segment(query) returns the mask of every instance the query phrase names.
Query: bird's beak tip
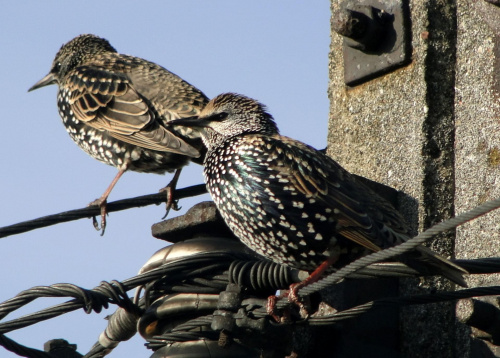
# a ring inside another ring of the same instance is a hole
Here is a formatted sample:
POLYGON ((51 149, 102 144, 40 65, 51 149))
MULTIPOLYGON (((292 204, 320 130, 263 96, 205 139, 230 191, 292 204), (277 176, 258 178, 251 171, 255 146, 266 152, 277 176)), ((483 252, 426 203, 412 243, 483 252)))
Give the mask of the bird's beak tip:
POLYGON ((27 90, 29 91, 28 92, 35 90, 48 85, 54 84, 57 81, 52 73, 50 73, 44 77, 27 90))

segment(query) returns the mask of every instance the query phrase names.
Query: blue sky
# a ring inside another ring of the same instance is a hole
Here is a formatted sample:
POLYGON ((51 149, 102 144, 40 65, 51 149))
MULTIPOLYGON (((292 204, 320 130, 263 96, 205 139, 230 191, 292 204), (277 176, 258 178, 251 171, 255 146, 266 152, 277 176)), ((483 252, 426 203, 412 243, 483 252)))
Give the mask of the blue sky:
MULTIPOLYGON (((320 148, 326 147, 328 105, 329 1, 188 1, 151 1, 5 2, 0 13, 0 68, 2 108, 0 139, 1 162, 0 193, 0 227, 22 221, 81 207, 100 196, 116 173, 116 169, 90 158, 71 141, 62 124, 56 108, 56 85, 28 93, 27 89, 48 73, 53 59, 62 44, 82 33, 92 33, 108 39, 119 52, 141 57, 160 64, 199 88, 210 98, 227 91, 241 93, 259 100, 268 106, 283 134, 320 148)), ((122 280, 133 276, 155 251, 167 244, 150 236, 151 224, 161 221, 165 206, 152 206, 110 214, 105 236, 101 237, 89 220, 76 221, 0 239, 1 302, 32 286, 68 282, 87 288, 95 287, 102 280, 122 280)), ((86 315, 83 310, 7 334, 22 344, 40 349, 48 339, 63 338, 77 345, 81 354, 88 351, 106 325, 105 316, 114 312, 113 308, 100 314, 86 315)), ((171 175, 140 174, 131 172, 124 175, 111 194, 110 201, 156 192, 170 181, 171 175)), ((111 356, 149 356, 140 336, 118 346, 111 356)), ((203 182, 202 167, 192 164, 182 172, 178 188, 203 182)), ((20 312, 27 313, 62 301, 43 299, 29 305, 20 312)), ((170 213, 170 217, 181 214, 195 203, 209 198, 204 196, 181 201, 182 211, 170 213)), ((1 347, 0 356, 10 356, 1 347)))

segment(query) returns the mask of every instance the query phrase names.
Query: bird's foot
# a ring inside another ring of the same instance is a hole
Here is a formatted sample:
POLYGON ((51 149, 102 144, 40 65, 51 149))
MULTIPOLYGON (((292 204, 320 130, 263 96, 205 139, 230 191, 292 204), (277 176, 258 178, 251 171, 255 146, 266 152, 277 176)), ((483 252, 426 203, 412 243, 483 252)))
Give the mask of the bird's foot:
POLYGON ((182 208, 178 206, 178 200, 174 200, 174 195, 176 187, 181 171, 181 169, 177 169, 175 172, 174 176, 168 185, 160 190, 160 192, 167 192, 166 212, 163 218, 161 219, 165 219, 168 215, 170 209, 177 211, 181 209, 182 208))
POLYGON ((95 200, 88 204, 89 207, 94 206, 99 206, 100 208, 100 218, 101 216, 100 227, 95 215, 92 218, 94 228, 98 231, 101 231, 101 236, 103 236, 105 231, 106 226, 107 204, 107 200, 102 198, 100 198, 95 200))
MULTIPOLYGON (((304 300, 300 299, 297 293, 302 286, 298 283, 299 284, 292 284, 287 292, 286 290, 278 296, 274 295, 268 297, 266 308, 268 314, 278 323, 290 323, 292 320, 292 311, 290 306, 284 308, 280 316, 276 306, 277 301, 284 298, 287 298, 289 302, 299 308, 299 314, 300 318, 305 319, 309 318, 308 300, 306 299, 304 300)), ((297 315, 295 312, 295 316, 297 315)))
POLYGON ((162 219, 164 219, 168 216, 169 212, 171 209, 175 211, 177 211, 181 209, 181 208, 178 204, 178 200, 175 200, 174 197, 175 187, 171 186, 172 182, 165 187, 161 189, 160 188, 160 192, 166 192, 167 201, 166 202, 166 212, 162 219))
POLYGON ((309 309, 306 304, 306 301, 300 298, 298 294, 298 291, 306 285, 305 281, 302 281, 302 282, 291 284, 288 291, 288 301, 293 304, 294 304, 299 307, 300 316, 305 319, 309 318, 310 312, 309 314, 309 309))
POLYGON ((269 296, 268 299, 266 306, 267 314, 273 318, 277 323, 286 323, 291 321, 290 312, 291 311, 287 308, 284 309, 282 314, 280 315, 276 307, 276 304, 278 300, 284 297, 284 294, 280 294, 279 296, 273 295, 269 296))

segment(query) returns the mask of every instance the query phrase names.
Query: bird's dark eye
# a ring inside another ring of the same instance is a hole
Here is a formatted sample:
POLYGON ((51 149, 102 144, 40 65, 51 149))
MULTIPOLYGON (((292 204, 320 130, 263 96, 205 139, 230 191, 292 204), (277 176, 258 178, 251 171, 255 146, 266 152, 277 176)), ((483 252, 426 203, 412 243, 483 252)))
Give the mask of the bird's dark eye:
POLYGON ((228 117, 228 113, 224 112, 219 112, 221 113, 217 113, 210 116, 210 120, 213 121, 221 121, 228 117))
POLYGON ((62 64, 61 66, 61 62, 57 62, 54 66, 52 72, 57 73, 60 71, 62 64))

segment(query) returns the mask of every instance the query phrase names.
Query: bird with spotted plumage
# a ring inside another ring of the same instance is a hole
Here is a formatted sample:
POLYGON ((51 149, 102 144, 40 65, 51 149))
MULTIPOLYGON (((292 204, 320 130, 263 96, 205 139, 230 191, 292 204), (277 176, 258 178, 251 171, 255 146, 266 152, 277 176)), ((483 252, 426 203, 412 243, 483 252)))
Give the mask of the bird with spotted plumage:
MULTIPOLYGON (((370 252, 374 252, 402 243, 410 238, 409 228, 400 214, 386 201, 358 180, 327 155, 299 141, 280 135, 273 118, 267 111, 265 106, 250 98, 228 92, 212 99, 197 117, 181 119, 171 123, 199 128, 207 150, 204 165, 204 175, 207 188, 226 223, 236 236, 253 251, 277 263, 312 272, 307 280, 292 288, 292 298, 299 288, 318 279, 324 271, 339 268, 370 252)), ((423 246, 419 246, 416 250, 403 255, 400 260, 423 273, 440 274, 461 285, 465 285, 464 277, 465 270, 423 246)))
MULTIPOLYGON (((118 53, 106 39, 86 33, 77 37, 62 46, 56 55, 49 73, 28 90, 31 91, 52 84, 57 84, 59 88, 57 98, 58 109, 64 125, 71 138, 88 154, 94 158, 118 169, 118 173, 101 197, 88 205, 99 205, 101 209, 101 229, 103 234, 106 224, 106 205, 108 196, 123 173, 128 170, 140 172, 161 174, 175 171, 174 178, 164 189, 167 193, 167 212, 174 205, 173 194, 181 169, 192 160, 201 163, 203 159, 204 148, 198 131, 183 127, 167 127, 166 123, 172 120, 197 115, 209 100, 202 92, 173 73, 156 64, 140 58, 118 53)), ((94 217, 94 225, 98 230, 99 226, 94 217)))

